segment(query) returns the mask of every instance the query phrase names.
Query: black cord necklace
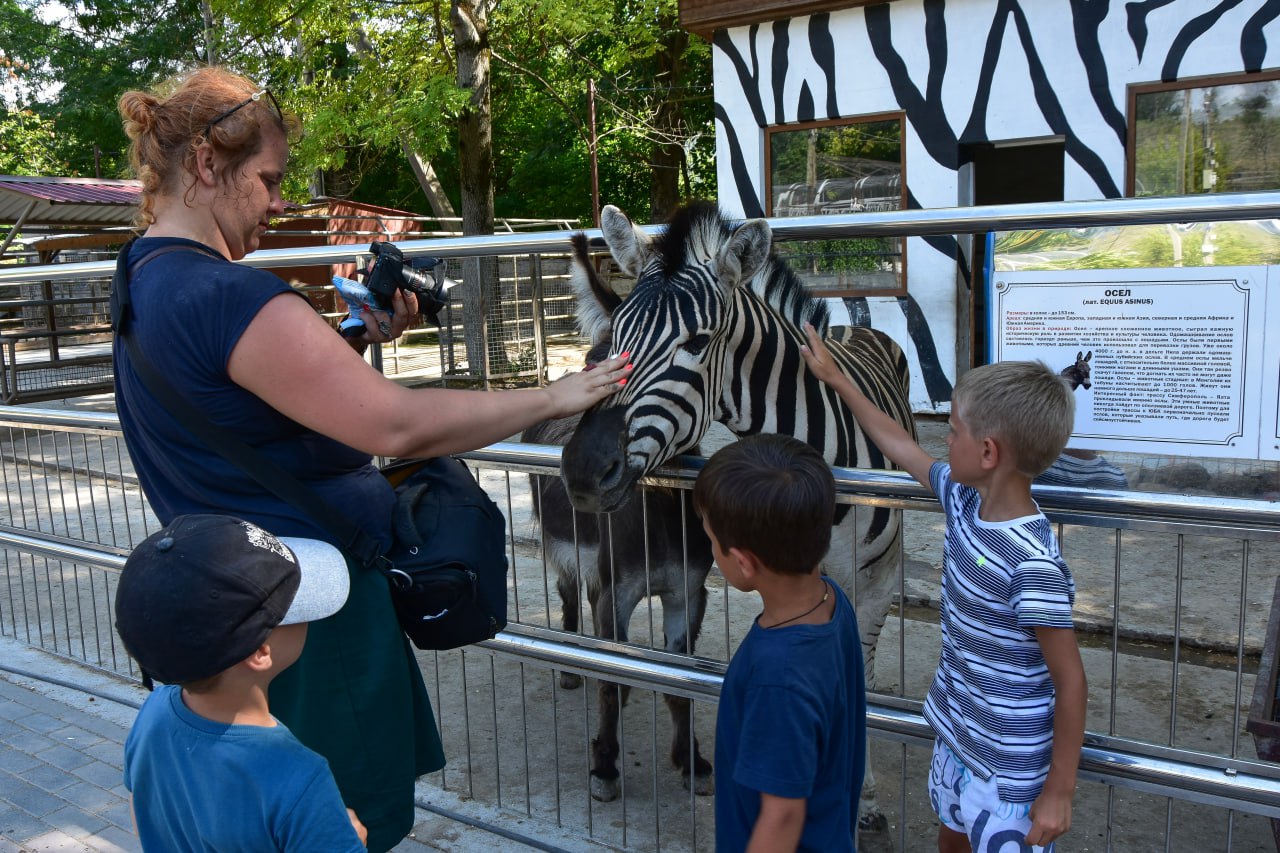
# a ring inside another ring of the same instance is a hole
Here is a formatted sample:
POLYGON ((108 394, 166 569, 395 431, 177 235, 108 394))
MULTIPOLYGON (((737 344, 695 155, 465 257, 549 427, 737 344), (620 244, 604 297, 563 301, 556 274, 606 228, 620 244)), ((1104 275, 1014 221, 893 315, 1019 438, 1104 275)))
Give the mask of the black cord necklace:
POLYGON ((824 593, 821 599, 814 606, 800 614, 779 622, 767 627, 767 629, 772 629, 794 622, 811 614, 820 608, 825 603, 829 600, 830 594, 830 588, 824 580, 824 593))

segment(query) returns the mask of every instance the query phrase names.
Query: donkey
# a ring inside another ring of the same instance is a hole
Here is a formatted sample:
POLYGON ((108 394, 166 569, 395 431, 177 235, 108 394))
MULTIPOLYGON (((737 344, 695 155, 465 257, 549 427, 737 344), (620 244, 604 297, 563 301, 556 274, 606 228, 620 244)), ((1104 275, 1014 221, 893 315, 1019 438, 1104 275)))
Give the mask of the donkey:
MULTIPOLYGON (((637 282, 625 300, 586 274, 577 276, 580 324, 594 337, 611 334, 610 353, 630 351, 635 366, 625 388, 586 412, 562 454, 561 474, 574 507, 585 512, 609 512, 624 504, 638 480, 675 455, 692 451, 715 420, 739 435, 770 431, 797 436, 821 451, 830 465, 886 468, 892 465, 867 437, 835 393, 809 373, 800 355, 805 321, 826 334, 828 310, 772 252, 772 234, 765 220, 752 220, 733 230, 714 205, 697 201, 679 210, 664 231, 652 237, 612 205, 602 211, 602 231, 612 257, 637 282)), ((880 508, 840 513, 826 569, 854 600, 861 629, 868 681, 873 680, 875 647, 896 587, 901 525, 898 513, 880 508)), ((901 348, 880 331, 853 327, 831 343, 832 356, 872 400, 915 435, 908 397, 908 368, 901 348)), ((859 833, 886 832, 887 822, 875 803, 874 781, 868 761, 859 833)), ((586 266, 585 258, 575 254, 575 266, 586 266)))
POLYGON ((1082 351, 1078 351, 1075 362, 1060 371, 1060 375, 1066 379, 1070 385, 1072 392, 1080 386, 1087 390, 1091 388, 1091 367, 1089 363, 1092 355, 1091 350, 1086 353, 1082 351))
MULTIPOLYGON (((658 596, 662 604, 665 650, 692 655, 708 602, 704 583, 713 562, 710 542, 681 490, 660 488, 635 489, 609 515, 575 512, 560 478, 530 475, 534 516, 539 519, 548 560, 556 570, 563 631, 579 631, 581 584, 585 580, 595 636, 622 642, 628 641, 628 624, 637 605, 648 596, 658 596)), ((629 696, 630 687, 600 680, 598 687, 599 717, 597 733, 592 742, 591 796, 603 802, 619 797, 619 716, 629 696)), ((685 787, 703 796, 714 792, 712 765, 702 756, 693 729, 690 699, 664 694, 673 725, 670 759, 681 772, 685 787)), ((522 442, 563 445, 578 428, 580 415, 538 423, 521 433, 522 442)), ((609 346, 607 337, 588 352, 588 365, 606 359, 609 346)), ((572 690, 582 683, 575 673, 561 672, 560 687, 572 690)), ((575 234, 575 250, 586 256, 586 240, 575 234)))

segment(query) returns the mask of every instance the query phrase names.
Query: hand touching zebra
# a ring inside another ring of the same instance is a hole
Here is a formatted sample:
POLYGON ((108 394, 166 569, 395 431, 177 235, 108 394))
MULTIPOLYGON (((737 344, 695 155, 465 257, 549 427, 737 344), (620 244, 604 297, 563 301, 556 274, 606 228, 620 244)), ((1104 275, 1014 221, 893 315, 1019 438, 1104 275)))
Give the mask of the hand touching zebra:
MULTIPOLYGON (((664 232, 652 237, 611 205, 601 213, 605 240, 616 262, 637 284, 625 300, 587 271, 575 269, 580 323, 592 340, 611 334, 611 352, 630 351, 634 368, 625 389, 585 414, 562 455, 562 479, 577 510, 608 513, 625 503, 639 479, 676 455, 691 452, 716 420, 738 435, 772 431, 797 436, 821 451, 829 464, 847 467, 892 467, 829 388, 809 373, 800 355, 805 321, 826 334, 829 317, 823 301, 812 298, 796 275, 771 252, 772 234, 766 222, 753 219, 734 230, 713 204, 696 202, 678 211, 664 232)), ((841 513, 826 570, 854 600, 862 634, 868 680, 873 682, 875 646, 896 588, 901 524, 896 512, 880 508, 841 513)), ((882 332, 850 327, 831 343, 833 356, 870 398, 915 435, 908 399, 908 365, 899 347, 882 332)), ((869 761, 860 817, 861 831, 884 830, 886 822, 875 803, 875 788, 869 761)))

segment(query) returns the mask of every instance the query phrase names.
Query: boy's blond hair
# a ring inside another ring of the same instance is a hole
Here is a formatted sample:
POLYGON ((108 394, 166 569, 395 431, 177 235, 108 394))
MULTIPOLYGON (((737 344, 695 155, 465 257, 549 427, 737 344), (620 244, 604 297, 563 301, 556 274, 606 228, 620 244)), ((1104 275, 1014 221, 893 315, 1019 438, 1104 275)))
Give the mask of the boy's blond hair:
POLYGON ((954 388, 953 405, 972 434, 977 438, 993 437, 1001 441, 1012 454, 1016 469, 1023 475, 1034 478, 1048 469, 1064 449, 1073 429, 1075 405, 1073 393, 1066 381, 1041 361, 1008 361, 973 368, 961 377, 954 388))

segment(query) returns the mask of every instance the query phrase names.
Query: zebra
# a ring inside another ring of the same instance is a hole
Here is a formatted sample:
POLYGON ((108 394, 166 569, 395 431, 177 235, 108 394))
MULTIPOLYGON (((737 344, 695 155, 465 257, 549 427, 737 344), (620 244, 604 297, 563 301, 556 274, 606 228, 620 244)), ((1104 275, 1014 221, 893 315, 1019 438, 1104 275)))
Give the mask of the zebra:
MULTIPOLYGON (((574 506, 583 512, 609 512, 621 506, 639 479, 673 456, 693 450, 715 420, 737 435, 772 432, 796 435, 819 450, 830 465, 885 468, 893 465, 868 439, 836 394, 808 371, 800 355, 805 321, 824 334, 828 331, 828 309, 772 251, 772 233, 766 221, 753 219, 734 229, 715 204, 696 201, 678 210, 662 233, 653 238, 612 205, 603 208, 601 222, 607 247, 623 272, 637 281, 625 301, 576 265, 573 278, 578 294, 580 325, 593 338, 607 329, 613 337, 610 352, 630 352, 634 368, 624 389, 586 412, 562 454, 561 475, 574 506)), ((856 603, 868 680, 873 682, 875 646, 896 588, 901 522, 897 514, 883 508, 852 513, 843 507, 825 568, 856 603)), ((848 327, 832 339, 833 356, 874 402, 915 435, 909 403, 907 362, 900 348, 884 332, 848 327)), ((868 761, 859 832, 886 832, 887 822, 876 805, 874 779, 868 761)))
MULTIPOLYGON (((634 489, 628 499, 608 515, 575 513, 560 478, 529 475, 534 517, 539 521, 547 561, 555 568, 561 607, 561 628, 575 634, 580 628, 580 590, 585 581, 595 636, 626 643, 628 624, 641 599, 658 596, 663 608, 664 649, 672 653, 693 654, 708 600, 704 583, 713 561, 710 541, 681 490, 660 488, 634 489)), ((599 721, 592 745, 591 796, 598 801, 611 802, 619 797, 619 716, 631 688, 601 680, 598 685, 599 721)), ((703 796, 715 792, 711 764, 701 753, 694 732, 690 699, 668 694, 664 696, 673 723, 670 759, 680 771, 686 787, 703 796)), ((522 432, 521 442, 562 446, 578 428, 580 415, 540 422, 522 432)), ((606 359, 610 342, 606 336, 589 350, 585 359, 589 365, 606 359)), ((576 689, 582 682, 577 674, 562 671, 559 682, 562 689, 576 689)), ((587 241, 579 234, 574 237, 575 251, 587 258, 587 241)))

